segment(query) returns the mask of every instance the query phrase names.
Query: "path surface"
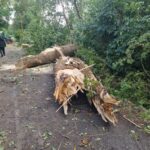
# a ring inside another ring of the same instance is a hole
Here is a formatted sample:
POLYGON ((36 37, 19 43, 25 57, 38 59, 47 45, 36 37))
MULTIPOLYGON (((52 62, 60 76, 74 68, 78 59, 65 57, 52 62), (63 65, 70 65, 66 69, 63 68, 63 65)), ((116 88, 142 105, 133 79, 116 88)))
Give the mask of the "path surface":
POLYGON ((7 150, 150 150, 150 137, 144 134, 140 131, 134 126, 119 117, 119 122, 116 127, 107 124, 102 121, 100 116, 98 116, 86 103, 78 104, 72 106, 67 117, 64 116, 62 110, 57 113, 55 112, 59 105, 55 102, 53 97, 54 85, 53 66, 52 64, 25 70, 20 72, 15 72, 12 70, 17 59, 23 55, 23 51, 19 48, 12 45, 8 45, 6 51, 6 57, 0 58, 0 150, 4 149, 7 150))

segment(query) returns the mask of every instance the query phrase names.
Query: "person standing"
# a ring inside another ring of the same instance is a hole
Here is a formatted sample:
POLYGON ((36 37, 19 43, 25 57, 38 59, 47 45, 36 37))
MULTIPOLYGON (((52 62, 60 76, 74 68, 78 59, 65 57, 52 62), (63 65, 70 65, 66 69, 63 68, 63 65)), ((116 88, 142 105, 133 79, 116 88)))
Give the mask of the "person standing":
POLYGON ((5 56, 5 51, 6 43, 3 37, 1 35, 0 37, 0 49, 1 57, 5 56))

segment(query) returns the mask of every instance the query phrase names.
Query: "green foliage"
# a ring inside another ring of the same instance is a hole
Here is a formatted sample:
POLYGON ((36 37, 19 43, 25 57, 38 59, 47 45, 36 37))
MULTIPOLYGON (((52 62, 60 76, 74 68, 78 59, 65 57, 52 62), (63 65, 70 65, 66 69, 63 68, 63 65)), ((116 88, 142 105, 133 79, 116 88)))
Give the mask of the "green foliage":
POLYGON ((45 50, 44 49, 56 44, 60 45, 64 43, 66 37, 64 37, 65 32, 67 32, 65 28, 61 27, 55 27, 55 28, 52 26, 45 27, 41 25, 36 24, 34 23, 35 24, 30 24, 27 32, 26 33, 26 37, 25 35, 22 37, 26 38, 26 42, 24 38, 23 41, 24 42, 33 44, 32 50, 38 52, 43 51, 41 50, 45 50))
POLYGON ((150 86, 150 36, 150 4, 148 0, 140 1, 142 0, 121 0, 96 0, 92 3, 88 3, 87 9, 90 10, 91 6, 91 11, 85 14, 87 20, 83 23, 78 24, 76 31, 77 41, 81 45, 86 48, 85 50, 81 49, 77 56, 79 56, 83 59, 89 64, 93 63, 97 64, 94 67, 95 73, 102 79, 103 83, 108 89, 110 92, 119 98, 125 100, 130 100, 134 102, 147 108, 150 108, 150 96, 149 92, 150 86), (96 50, 95 51, 87 50, 88 48, 96 50))
POLYGON ((89 99, 93 98, 97 93, 96 92, 96 88, 99 84, 99 82, 94 80, 92 80, 87 77, 85 77, 84 81, 85 89, 88 91, 87 96, 89 99))
MULTIPOLYGON (((146 121, 150 121, 150 109, 141 113, 141 117, 146 121)), ((149 129, 150 129, 150 128, 149 127, 149 129)))
MULTIPOLYGON (((107 87, 110 92, 119 98, 125 100, 127 99, 132 101, 147 108, 150 108, 150 96, 149 92, 150 86, 150 23, 150 4, 149 0, 90 0, 74 1, 70 0, 66 1, 44 0, 14 0, 11 5, 15 14, 14 22, 10 29, 19 43, 28 43, 32 45, 32 48, 28 49, 28 53, 33 54, 38 53, 42 50, 55 44, 59 45, 72 42, 82 47, 80 49, 76 54, 76 56, 82 59, 90 65, 94 63, 93 71, 99 79, 102 79, 103 84, 107 87), (58 10, 58 6, 65 7, 61 10, 58 10)), ((10 12, 7 0, 0 0, 0 2, 3 2, 0 8, 0 28, 7 26, 10 12), (6 24, 1 25, 2 19, 6 24)))
POLYGON ((148 124, 144 129, 145 132, 149 134, 150 134, 150 126, 148 124))
POLYGON ((108 64, 111 68, 119 73, 122 72, 124 73, 131 70, 136 69, 142 70, 141 58, 145 60, 145 64, 146 62, 147 64, 150 57, 150 49, 149 51, 150 43, 150 33, 146 31, 148 31, 148 27, 144 26, 145 24, 147 25, 150 20, 148 22, 147 18, 143 18, 141 22, 135 23, 137 21, 133 20, 131 21, 131 25, 125 28, 129 31, 127 32, 126 30, 122 29, 120 29, 121 35, 115 38, 109 45, 107 51, 107 60, 108 64), (142 32, 143 28, 143 26, 145 31, 142 32), (134 29, 133 30, 133 25, 134 25, 134 29))
POLYGON ((104 59, 102 58, 93 50, 92 49, 80 48, 81 49, 76 52, 76 57, 78 57, 85 61, 88 65, 92 65, 93 63, 94 67, 92 67, 93 72, 97 75, 102 77, 103 76, 102 73, 103 71, 103 73, 108 71, 106 67, 106 64, 104 59))
POLYGON ((56 44, 60 45, 65 43, 69 38, 68 37, 69 31, 67 27, 60 23, 57 17, 61 16, 62 15, 55 11, 56 3, 57 2, 50 0, 46 1, 38 0, 26 0, 28 1, 19 0, 19 2, 15 0, 14 8, 16 12, 15 14, 15 18, 14 22, 13 27, 15 30, 15 36, 17 40, 20 44, 23 43, 27 43, 32 45, 32 48, 28 49, 28 53, 32 53, 33 54, 38 53, 46 48, 56 44))
POLYGON ((133 102, 143 106, 148 106, 146 107, 150 106, 150 104, 148 100, 150 97, 149 92, 149 88, 150 88, 148 84, 147 84, 143 78, 144 78, 144 74, 141 72, 130 72, 123 80, 122 79, 120 83, 120 87, 119 89, 114 92, 116 92, 115 94, 119 96, 121 98, 127 99, 133 101, 133 102))
POLYGON ((10 15, 11 9, 9 5, 9 2, 6 0, 0 0, 0 30, 4 28, 7 28, 8 27, 8 23, 10 15))
POLYGON ((82 49, 78 51, 77 50, 76 56, 81 58, 82 59, 88 64, 94 64, 96 65, 92 68, 97 77, 101 79, 102 83, 107 87, 111 94, 112 94, 120 99, 125 100, 130 100, 135 103, 139 105, 141 105, 147 108, 149 108, 150 107, 150 103, 148 100, 150 97, 149 91, 150 85, 146 82, 145 73, 143 72, 132 72, 134 71, 129 72, 126 76, 120 76, 116 75, 105 65, 104 60, 99 57, 94 51, 87 49, 82 49))
POLYGON ((91 20, 85 24, 80 24, 79 29, 80 33, 76 32, 81 44, 81 39, 84 47, 90 47, 95 50, 101 56, 105 59, 107 64, 109 68, 118 73, 122 73, 124 74, 128 71, 136 69, 142 70, 143 68, 140 60, 143 55, 145 55, 145 59, 143 64, 147 63, 150 58, 150 49, 148 48, 150 45, 147 43, 150 43, 149 39, 150 25, 150 20, 149 11, 150 6, 147 1, 134 0, 130 1, 122 0, 123 1, 117 0, 104 0, 99 3, 92 3, 92 8, 98 8, 90 14, 91 20))
POLYGON ((6 133, 4 131, 0 131, 0 150, 4 150, 3 146, 2 146, 4 143, 7 137, 6 138, 6 133))

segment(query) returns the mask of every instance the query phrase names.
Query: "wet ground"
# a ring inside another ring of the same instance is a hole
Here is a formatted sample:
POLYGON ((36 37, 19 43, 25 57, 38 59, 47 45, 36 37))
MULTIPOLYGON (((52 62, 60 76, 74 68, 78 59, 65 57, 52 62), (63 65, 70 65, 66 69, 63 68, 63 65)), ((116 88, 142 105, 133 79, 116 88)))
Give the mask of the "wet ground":
POLYGON ((56 113, 56 111, 59 106, 54 100, 53 93, 54 89, 54 85, 53 64, 46 65, 21 71, 13 71, 15 62, 24 54, 23 50, 13 45, 8 45, 6 51, 6 56, 0 59, 0 150, 70 150, 150 150, 150 137, 128 122, 118 115, 119 122, 117 126, 115 127, 102 121, 101 117, 84 101, 80 103, 81 99, 77 102, 73 103, 69 111, 69 115, 65 117, 62 110, 56 113))

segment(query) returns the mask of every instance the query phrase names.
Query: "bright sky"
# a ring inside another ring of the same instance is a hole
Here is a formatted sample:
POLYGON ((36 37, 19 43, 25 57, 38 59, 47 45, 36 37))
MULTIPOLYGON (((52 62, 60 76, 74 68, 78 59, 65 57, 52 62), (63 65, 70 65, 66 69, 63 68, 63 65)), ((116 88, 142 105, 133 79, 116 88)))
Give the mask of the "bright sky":
POLYGON ((12 24, 13 22, 15 12, 13 11, 11 14, 9 22, 9 24, 12 24))

